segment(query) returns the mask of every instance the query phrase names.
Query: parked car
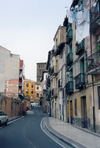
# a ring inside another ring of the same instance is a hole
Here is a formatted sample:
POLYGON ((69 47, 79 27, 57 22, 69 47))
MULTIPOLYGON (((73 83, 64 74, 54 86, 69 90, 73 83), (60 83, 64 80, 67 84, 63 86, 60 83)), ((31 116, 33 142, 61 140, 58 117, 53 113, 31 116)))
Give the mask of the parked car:
POLYGON ((0 126, 3 124, 7 125, 8 119, 8 118, 7 114, 3 114, 5 113, 1 110, 0 111, 0 126))

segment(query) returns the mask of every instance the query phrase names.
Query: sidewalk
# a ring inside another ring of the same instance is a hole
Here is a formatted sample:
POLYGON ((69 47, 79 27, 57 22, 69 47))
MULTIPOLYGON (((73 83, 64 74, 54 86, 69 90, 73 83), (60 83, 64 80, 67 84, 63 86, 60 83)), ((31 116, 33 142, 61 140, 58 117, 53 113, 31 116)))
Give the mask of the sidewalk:
POLYGON ((100 148, 100 134, 97 134, 93 133, 86 129, 85 131, 85 129, 76 127, 70 124, 64 122, 58 119, 51 117, 46 117, 45 119, 46 123, 46 127, 48 131, 57 137, 61 140, 65 142, 73 147, 82 148, 100 148))

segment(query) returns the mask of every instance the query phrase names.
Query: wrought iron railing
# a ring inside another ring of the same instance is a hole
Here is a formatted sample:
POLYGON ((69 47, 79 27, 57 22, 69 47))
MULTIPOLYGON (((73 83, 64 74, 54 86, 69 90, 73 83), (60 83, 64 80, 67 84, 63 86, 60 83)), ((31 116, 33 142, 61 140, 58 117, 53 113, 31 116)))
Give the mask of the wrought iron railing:
POLYGON ((96 67, 100 67, 100 50, 97 51, 89 56, 88 58, 87 56, 87 72, 90 72, 88 71, 98 68, 96 67))
POLYGON ((96 20, 96 18, 100 13, 100 6, 99 2, 97 2, 95 8, 94 6, 92 7, 90 13, 91 11, 90 15, 90 19, 92 23, 94 20, 95 18, 96 20))
POLYGON ((69 81, 66 85, 66 93, 69 94, 73 92, 73 81, 69 81))
POLYGON ((73 53, 71 51, 67 56, 67 66, 68 66, 73 63, 73 53))
POLYGON ((83 73, 81 73, 75 77, 75 87, 76 89, 83 88, 83 86, 85 83, 85 74, 83 73))
POLYGON ((84 50, 85 49, 84 45, 84 41, 83 40, 80 44, 76 45, 76 55, 80 55, 84 50))

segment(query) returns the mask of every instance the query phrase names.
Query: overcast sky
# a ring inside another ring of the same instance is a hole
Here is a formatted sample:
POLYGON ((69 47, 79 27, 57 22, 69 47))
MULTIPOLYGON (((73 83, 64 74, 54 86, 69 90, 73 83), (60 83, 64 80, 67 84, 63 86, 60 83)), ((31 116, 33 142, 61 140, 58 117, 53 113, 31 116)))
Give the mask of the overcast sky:
POLYGON ((36 81, 36 63, 43 62, 47 62, 48 52, 50 50, 51 50, 54 44, 53 39, 59 25, 63 25, 63 22, 66 15, 66 8, 64 7, 68 7, 72 4, 72 0, 0 0, 0 46, 2 46, 6 48, 12 52, 14 54, 19 54, 21 59, 24 60, 25 66, 25 77, 29 79, 36 81))

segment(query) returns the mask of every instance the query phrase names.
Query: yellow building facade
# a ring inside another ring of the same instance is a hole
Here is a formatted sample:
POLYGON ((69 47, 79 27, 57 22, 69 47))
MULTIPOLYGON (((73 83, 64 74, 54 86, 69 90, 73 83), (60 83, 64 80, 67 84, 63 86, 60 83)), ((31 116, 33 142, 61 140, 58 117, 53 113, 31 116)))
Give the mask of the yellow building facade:
POLYGON ((24 96, 29 96, 30 98, 30 102, 34 102, 35 100, 35 82, 31 80, 25 80, 24 83, 24 96))

